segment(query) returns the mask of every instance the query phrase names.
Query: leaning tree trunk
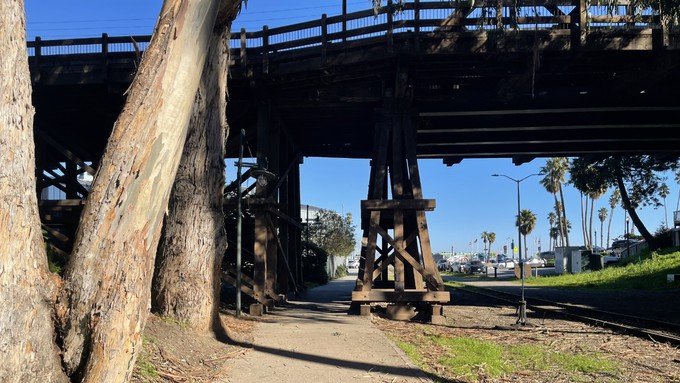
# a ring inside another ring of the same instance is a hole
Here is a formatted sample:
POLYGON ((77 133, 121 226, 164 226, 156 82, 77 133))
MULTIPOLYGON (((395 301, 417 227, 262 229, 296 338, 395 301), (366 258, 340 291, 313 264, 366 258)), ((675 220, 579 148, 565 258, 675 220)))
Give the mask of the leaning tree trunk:
POLYGON ((65 285, 60 295, 64 365, 73 379, 85 382, 125 382, 130 379, 135 360, 141 348, 141 336, 148 313, 154 261, 164 214, 183 148, 191 112, 219 7, 216 0, 165 0, 154 34, 132 86, 125 106, 115 125, 84 209, 65 278, 65 285))
POLYGON ((0 88, 0 191, 0 303, 0 354, 2 358, 0 365, 0 382, 67 382, 68 380, 61 367, 52 318, 55 287, 47 267, 47 260, 41 233, 37 202, 35 172, 35 157, 33 135, 33 109, 31 99, 31 87, 26 44, 23 0, 2 0, 0 4, 0 88))
POLYGON ((621 195, 621 199, 624 207, 628 213, 635 227, 639 229, 640 233, 646 241, 650 250, 658 250, 658 243, 652 234, 648 231, 646 227, 639 217, 634 207, 633 208, 623 180, 623 175, 619 159, 618 163, 615 170, 616 181, 621 195))
POLYGON ((212 329, 220 331, 221 325, 218 317, 221 262, 227 247, 223 210, 225 138, 229 134, 226 119, 226 93, 229 59, 229 39, 231 16, 228 23, 214 31, 200 86, 194 104, 189 132, 171 195, 168 215, 166 219, 156 262, 157 268, 152 291, 153 309, 161 315, 170 317, 187 324, 195 329, 204 331, 212 329))

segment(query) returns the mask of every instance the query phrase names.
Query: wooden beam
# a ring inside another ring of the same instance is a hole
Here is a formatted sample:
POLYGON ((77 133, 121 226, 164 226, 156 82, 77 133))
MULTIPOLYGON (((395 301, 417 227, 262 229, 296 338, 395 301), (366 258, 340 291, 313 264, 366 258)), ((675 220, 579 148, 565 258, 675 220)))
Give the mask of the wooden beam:
POLYGON ((450 291, 434 291, 430 292, 426 291, 407 291, 402 291, 398 292, 394 291, 386 291, 374 289, 369 291, 352 291, 352 301, 357 302, 427 302, 450 303, 450 291))
POLYGON ((425 278, 430 286, 434 290, 439 290, 442 288, 443 282, 439 282, 438 277, 440 278, 437 272, 436 276, 430 271, 418 263, 406 250, 398 248, 390 235, 378 225, 372 225, 372 232, 376 232, 382 236, 385 239, 395 248, 396 256, 400 257, 402 261, 407 262, 425 278))
POLYGON ((66 199, 64 200, 43 200, 39 201, 39 207, 43 207, 47 208, 52 207, 79 207, 85 205, 85 200, 79 199, 66 199))
POLYGON ((365 291, 372 288, 374 266, 377 236, 377 231, 372 229, 374 226, 379 228, 380 216, 380 211, 371 211, 370 224, 371 229, 368 234, 368 240, 366 248, 366 252, 364 262, 364 272, 361 289, 365 291))
MULTIPOLYGON (((226 282, 235 287, 237 284, 236 278, 229 274, 225 272, 222 272, 221 277, 222 280, 226 282)), ((252 288, 242 283, 241 286, 241 292, 242 292, 254 299, 257 299, 255 293, 252 288)))
POLYGON ((300 230, 304 229, 304 225, 301 223, 292 218, 280 210, 272 206, 271 206, 267 208, 268 212, 272 213, 273 214, 287 222, 289 224, 299 229, 300 230))
POLYGON ((392 200, 380 200, 377 199, 373 200, 361 200, 361 209, 370 211, 379 210, 414 210, 433 211, 436 207, 436 200, 432 199, 414 199, 392 200))
POLYGON ((292 282, 295 293, 298 293, 298 289, 289 264, 287 255, 284 249, 280 239, 275 230, 274 224, 270 216, 267 216, 268 225, 274 236, 281 254, 281 258, 284 264, 291 279, 290 282, 292 282))
POLYGON ((87 164, 73 153, 60 144, 54 140, 45 132, 39 129, 34 129, 35 135, 54 148, 58 151, 65 157, 71 161, 77 164, 82 168, 89 174, 95 176, 96 170, 87 164))
POLYGON ((253 288, 256 300, 263 304, 266 300, 266 265, 268 240, 267 236, 268 232, 265 215, 267 214, 263 212, 257 212, 255 215, 254 240, 254 253, 253 276, 254 283, 253 288))

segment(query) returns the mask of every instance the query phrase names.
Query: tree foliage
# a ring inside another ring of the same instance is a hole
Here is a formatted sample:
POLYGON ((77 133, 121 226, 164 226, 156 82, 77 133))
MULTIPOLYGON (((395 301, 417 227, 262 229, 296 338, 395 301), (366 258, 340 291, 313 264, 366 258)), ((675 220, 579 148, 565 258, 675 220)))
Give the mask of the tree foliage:
POLYGON ((356 245, 356 240, 354 236, 355 226, 352 221, 352 216, 349 212, 345 217, 341 217, 337 212, 326 209, 320 209, 317 214, 315 222, 310 222, 309 227, 309 240, 320 248, 325 250, 329 255, 344 257, 351 255, 356 245))
POLYGON ((669 170, 676 171, 680 165, 677 158, 659 158, 648 155, 637 155, 639 156, 611 157, 595 161, 588 161, 581 159, 573 161, 576 171, 572 173, 571 180, 576 185, 604 185, 617 187, 620 194, 623 206, 628 212, 636 227, 649 244, 650 248, 656 249, 656 241, 640 219, 635 210, 641 206, 661 207, 660 196, 659 192, 663 183, 662 173, 669 170), (579 168, 587 168, 588 170, 579 170, 579 168))

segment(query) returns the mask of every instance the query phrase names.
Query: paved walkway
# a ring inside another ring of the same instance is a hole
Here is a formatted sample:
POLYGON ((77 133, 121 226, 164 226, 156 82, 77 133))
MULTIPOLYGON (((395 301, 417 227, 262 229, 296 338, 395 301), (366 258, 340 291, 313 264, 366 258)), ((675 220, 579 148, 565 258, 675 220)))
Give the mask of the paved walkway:
POLYGON ((285 307, 276 309, 263 317, 264 322, 257 325, 251 351, 229 362, 227 376, 221 383, 251 383, 356 382, 424 383, 429 381, 421 370, 411 364, 407 357, 372 324, 369 318, 347 314, 356 277, 356 273, 306 292, 303 296, 297 297, 285 307))

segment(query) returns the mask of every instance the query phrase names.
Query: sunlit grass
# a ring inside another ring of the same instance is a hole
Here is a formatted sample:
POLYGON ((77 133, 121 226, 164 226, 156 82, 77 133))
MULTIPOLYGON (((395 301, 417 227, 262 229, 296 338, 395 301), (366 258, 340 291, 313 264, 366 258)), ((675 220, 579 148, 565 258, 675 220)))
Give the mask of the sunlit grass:
POLYGON ((680 287, 680 282, 667 283, 667 274, 680 274, 680 251, 676 248, 665 252, 645 252, 638 258, 632 257, 615 266, 610 266, 602 270, 575 274, 568 274, 525 279, 525 283, 534 286, 557 287, 597 288, 606 289, 663 289, 680 287))
MULTIPOLYGON (((483 381, 507 378, 516 373, 551 371, 557 373, 571 381, 592 381, 592 374, 606 374, 610 377, 615 377, 620 369, 617 363, 597 354, 560 352, 554 351, 547 346, 539 344, 515 345, 504 345, 485 340, 467 337, 448 337, 429 334, 419 339, 410 339, 406 341, 396 341, 397 345, 417 364, 427 371, 444 369, 444 376, 467 381, 483 381), (435 348, 443 350, 436 361, 428 360, 422 355, 431 355, 435 348), (438 367, 427 365, 435 363, 438 367)), ((438 373, 438 378, 442 378, 441 373, 438 373)))

